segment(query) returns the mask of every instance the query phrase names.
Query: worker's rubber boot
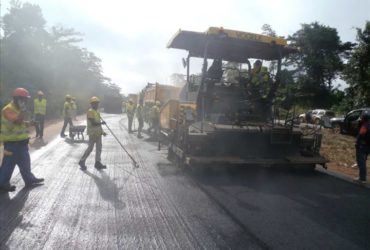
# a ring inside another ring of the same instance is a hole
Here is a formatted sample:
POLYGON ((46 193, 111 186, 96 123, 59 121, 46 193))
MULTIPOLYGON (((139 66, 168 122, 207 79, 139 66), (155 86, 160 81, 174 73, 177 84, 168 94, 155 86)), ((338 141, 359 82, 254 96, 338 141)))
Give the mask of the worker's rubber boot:
POLYGON ((107 167, 100 162, 96 161, 98 162, 95 162, 95 166, 94 167, 99 170, 102 169, 106 169, 107 167))
POLYGON ((80 165, 80 169, 84 171, 87 169, 87 168, 84 161, 80 160, 78 164, 80 165))
POLYGON ((43 185, 44 179, 45 178, 36 178, 30 182, 27 182, 25 186, 28 187, 35 187, 41 185, 43 185))
POLYGON ((0 191, 9 192, 14 192, 16 189, 16 187, 12 185, 8 185, 4 186, 0 186, 0 191))

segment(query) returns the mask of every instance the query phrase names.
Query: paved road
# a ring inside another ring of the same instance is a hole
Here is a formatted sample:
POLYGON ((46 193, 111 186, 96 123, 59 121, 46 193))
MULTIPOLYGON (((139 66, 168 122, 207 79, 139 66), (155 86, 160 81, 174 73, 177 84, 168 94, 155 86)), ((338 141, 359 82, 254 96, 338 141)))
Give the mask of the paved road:
POLYGON ((18 188, 17 192, 9 194, 0 193, 0 249, 223 249, 370 249, 370 191, 317 172, 313 173, 275 169, 222 167, 214 168, 180 169, 167 162, 165 150, 157 151, 156 144, 147 140, 138 140, 135 136, 127 133, 125 120, 117 116, 106 116, 106 120, 140 164, 140 168, 134 168, 125 154, 111 136, 104 138, 103 162, 108 165, 108 169, 100 172, 93 168, 93 155, 87 160, 88 172, 80 171, 76 163, 86 147, 86 143, 73 143, 57 138, 32 154, 33 169, 36 174, 46 178, 45 185, 30 190, 22 189, 23 184, 18 173, 13 179, 18 188))

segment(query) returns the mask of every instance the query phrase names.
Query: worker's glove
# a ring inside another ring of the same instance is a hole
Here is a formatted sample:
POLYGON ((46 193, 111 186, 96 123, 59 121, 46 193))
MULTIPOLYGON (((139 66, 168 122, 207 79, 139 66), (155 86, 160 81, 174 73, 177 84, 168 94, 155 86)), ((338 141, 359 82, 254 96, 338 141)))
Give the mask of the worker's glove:
POLYGON ((101 125, 106 125, 106 123, 107 122, 103 121, 102 120, 101 125))
POLYGON ((102 134, 103 136, 107 136, 107 133, 103 132, 102 134))

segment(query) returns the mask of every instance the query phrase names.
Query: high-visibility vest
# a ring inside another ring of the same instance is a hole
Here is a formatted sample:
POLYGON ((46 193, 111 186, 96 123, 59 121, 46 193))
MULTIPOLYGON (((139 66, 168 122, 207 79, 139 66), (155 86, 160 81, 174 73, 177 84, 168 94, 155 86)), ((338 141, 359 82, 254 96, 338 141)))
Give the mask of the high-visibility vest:
POLYGON ((151 115, 153 119, 155 119, 159 118, 160 110, 160 109, 159 105, 154 105, 151 109, 151 115))
POLYGON ((19 124, 17 124, 7 119, 4 114, 8 111, 11 111, 17 114, 17 116, 21 114, 21 111, 15 106, 14 102, 10 102, 9 104, 5 106, 2 110, 0 140, 0 141, 5 142, 13 142, 27 140, 29 137, 26 125, 23 122, 19 124))
POLYGON ((127 103, 126 107, 126 111, 129 116, 133 116, 135 111, 135 105, 133 104, 127 103))
POLYGON ((96 123, 100 123, 101 120, 100 113, 92 108, 90 108, 87 113, 87 134, 90 136, 99 136, 103 134, 103 132, 101 124, 97 125, 93 125, 90 119, 93 119, 96 123))
POLYGON ((72 110, 77 110, 77 106, 75 102, 73 100, 71 103, 72 110))
POLYGON ((63 116, 66 117, 71 117, 72 115, 72 104, 71 102, 67 102, 67 100, 64 104, 63 111, 63 116))
POLYGON ((143 106, 141 105, 139 105, 136 110, 136 115, 138 119, 143 119, 143 106))
POLYGON ((252 77, 251 81, 253 85, 257 86, 265 83, 268 82, 269 79, 269 75, 268 71, 266 67, 261 67, 260 71, 258 72, 252 72, 252 77))
POLYGON ((261 67, 260 71, 258 72, 252 72, 252 76, 251 81, 253 90, 252 91, 254 94, 263 98, 266 98, 270 90, 269 75, 268 71, 266 67, 261 67))
POLYGON ((34 114, 38 114, 45 115, 46 113, 46 108, 47 102, 45 98, 41 99, 41 101, 37 98, 38 99, 34 99, 34 114))

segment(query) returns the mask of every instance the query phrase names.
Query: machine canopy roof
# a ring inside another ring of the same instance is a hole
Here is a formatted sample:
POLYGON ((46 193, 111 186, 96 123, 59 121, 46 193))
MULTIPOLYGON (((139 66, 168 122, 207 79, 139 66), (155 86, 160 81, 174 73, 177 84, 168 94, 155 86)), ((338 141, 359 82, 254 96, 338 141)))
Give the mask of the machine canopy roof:
POLYGON ((205 32, 181 31, 177 32, 167 45, 168 48, 173 48, 187 50, 192 57, 203 57, 207 42, 208 44, 208 50, 207 57, 214 59, 222 59, 227 61, 243 63, 247 61, 250 58, 266 60, 277 60, 279 57, 279 49, 282 57, 297 51, 295 49, 287 46, 287 41, 283 38, 267 36, 253 33, 237 31, 220 28, 211 27, 205 32))

